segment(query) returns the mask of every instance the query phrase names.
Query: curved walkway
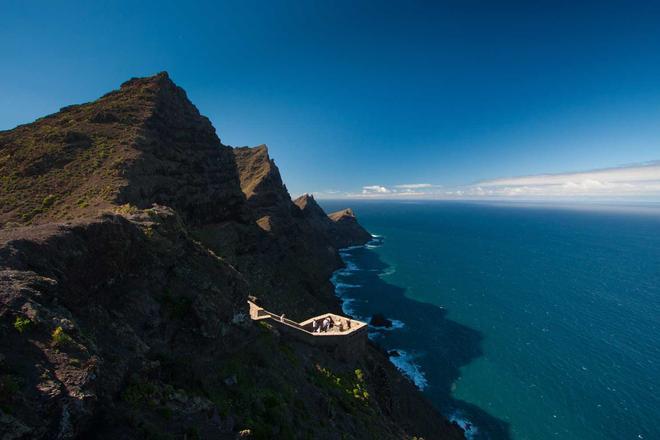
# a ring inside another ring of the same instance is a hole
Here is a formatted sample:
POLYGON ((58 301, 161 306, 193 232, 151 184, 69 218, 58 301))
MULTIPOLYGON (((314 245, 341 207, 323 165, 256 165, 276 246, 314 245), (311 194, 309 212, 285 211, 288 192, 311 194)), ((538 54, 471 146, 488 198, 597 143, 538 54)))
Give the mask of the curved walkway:
POLYGON ((252 301, 248 301, 251 319, 255 321, 267 320, 271 324, 288 334, 309 344, 319 346, 326 346, 349 345, 357 349, 363 347, 366 342, 367 336, 367 324, 353 319, 330 313, 321 315, 311 318, 299 323, 289 319, 282 315, 277 315, 264 309, 256 304, 252 301), (330 319, 332 326, 326 331, 315 331, 314 321, 319 328, 325 319, 330 319))

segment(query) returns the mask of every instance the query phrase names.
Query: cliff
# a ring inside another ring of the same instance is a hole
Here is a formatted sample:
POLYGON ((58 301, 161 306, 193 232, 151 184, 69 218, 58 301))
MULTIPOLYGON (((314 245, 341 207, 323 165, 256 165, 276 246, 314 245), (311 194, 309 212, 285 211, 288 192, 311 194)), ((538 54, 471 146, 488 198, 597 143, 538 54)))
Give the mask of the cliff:
POLYGON ((355 215, 351 209, 346 209, 332 213, 327 215, 310 194, 304 194, 296 199, 294 203, 302 211, 303 215, 319 234, 322 234, 335 248, 339 249, 354 245, 359 245, 364 244, 371 240, 372 235, 359 224, 355 215))
POLYGON ((150 78, 130 80, 93 103, 65 107, 60 112, 5 132, 0 132, 2 185, 0 193, 0 223, 32 224, 92 217, 115 206, 128 203, 142 209, 157 203, 171 207, 190 223, 201 224, 239 216, 243 199, 231 148, 222 145, 208 119, 202 116, 186 96, 185 92, 171 81, 165 72, 150 78))
POLYGON ((301 320, 322 310, 337 312, 339 308, 329 279, 333 271, 341 267, 342 263, 335 249, 322 237, 318 236, 293 203, 280 175, 265 146, 234 148, 235 160, 250 219, 247 224, 231 221, 207 224, 196 229, 196 235, 204 244, 228 261, 249 279, 252 295, 258 297, 261 304, 271 310, 286 314, 291 318, 301 320))
POLYGON ((336 251, 340 242, 330 240, 290 198, 266 147, 233 149, 221 143, 211 125, 164 72, 149 78, 133 79, 94 102, 63 108, 60 112, 0 134, 0 432, 3 439, 102 438, 319 438, 463 438, 460 430, 443 419, 374 346, 353 364, 340 360, 333 353, 289 340, 267 325, 256 325, 248 318, 247 297, 254 294, 272 310, 297 318, 340 309, 327 278, 342 263, 336 251))

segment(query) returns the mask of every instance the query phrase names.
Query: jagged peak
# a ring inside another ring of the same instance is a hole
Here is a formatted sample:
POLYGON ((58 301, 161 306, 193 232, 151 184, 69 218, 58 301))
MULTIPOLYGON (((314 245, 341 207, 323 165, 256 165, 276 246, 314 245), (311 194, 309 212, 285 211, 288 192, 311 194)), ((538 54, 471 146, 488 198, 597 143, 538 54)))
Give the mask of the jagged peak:
POLYGON ((265 144, 262 144, 252 147, 250 146, 234 147, 234 150, 236 150, 240 152, 250 153, 250 155, 262 155, 269 156, 268 146, 265 144))
POLYGON ((303 213, 306 217, 312 216, 323 217, 327 216, 325 212, 318 203, 317 203, 312 194, 306 193, 295 199, 293 202, 303 213))
POLYGON ((152 112, 165 111, 170 114, 174 112, 181 112, 198 117, 206 121, 208 126, 212 126, 206 117, 202 116, 188 97, 184 89, 180 87, 172 80, 167 72, 164 71, 154 75, 145 77, 135 77, 121 84, 120 89, 109 92, 101 98, 95 103, 102 104, 113 101, 115 105, 133 107, 146 105, 152 108, 152 112), (120 103, 117 103, 117 98, 120 98, 120 103))
POLYGON ((120 89, 125 89, 129 88, 142 86, 147 85, 156 85, 160 86, 171 85, 177 87, 175 83, 171 79, 169 75, 165 70, 154 75, 145 77, 134 77, 128 80, 121 84, 120 89))
POLYGON ((336 222, 347 218, 355 219, 356 217, 354 213, 351 208, 347 208, 342 210, 334 212, 328 215, 328 217, 332 220, 336 222))
POLYGON ((237 163, 242 191, 248 199, 252 198, 254 195, 265 192, 277 192, 286 193, 288 198, 288 193, 282 181, 279 170, 274 161, 270 158, 267 145, 262 144, 255 147, 240 147, 234 148, 234 153, 237 163))
POLYGON ((210 121, 200 114, 183 89, 176 85, 165 71, 152 76, 130 79, 113 91, 92 102, 65 107, 59 112, 9 131, 0 132, 0 156, 11 159, 0 164, 0 175, 12 175, 12 191, 0 191, 0 225, 6 222, 18 223, 39 222, 93 216, 116 205, 130 203, 141 208, 156 203, 173 207, 203 221, 234 215, 224 208, 239 205, 243 199, 230 149, 222 146, 210 121), (220 204, 217 200, 226 198, 228 203, 220 204), (30 154, 13 154, 19 151, 30 154))
POLYGON ((274 162, 269 154, 268 148, 266 144, 261 144, 253 147, 247 146, 238 147, 234 147, 234 154, 238 157, 246 158, 250 160, 251 163, 260 163, 263 167, 267 167, 271 168, 274 167, 274 162))
POLYGON ((294 199, 294 203, 302 209, 303 209, 310 203, 316 203, 316 202, 312 194, 306 193, 294 199))

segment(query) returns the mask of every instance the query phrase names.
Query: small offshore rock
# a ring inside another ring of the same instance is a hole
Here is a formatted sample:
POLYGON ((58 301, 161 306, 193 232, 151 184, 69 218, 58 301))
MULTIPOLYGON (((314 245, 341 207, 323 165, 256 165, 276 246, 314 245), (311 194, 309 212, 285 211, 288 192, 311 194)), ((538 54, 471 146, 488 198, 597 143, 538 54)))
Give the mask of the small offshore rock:
POLYGON ((370 325, 374 326, 379 327, 391 328, 393 324, 391 320, 387 318, 382 314, 378 313, 377 313, 372 316, 370 321, 370 325))

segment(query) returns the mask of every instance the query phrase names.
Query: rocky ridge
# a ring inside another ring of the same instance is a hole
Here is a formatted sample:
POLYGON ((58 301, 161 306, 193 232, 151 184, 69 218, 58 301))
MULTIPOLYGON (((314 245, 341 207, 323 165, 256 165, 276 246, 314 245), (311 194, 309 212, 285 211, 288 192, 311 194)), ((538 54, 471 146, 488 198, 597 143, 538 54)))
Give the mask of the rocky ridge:
POLYGON ((337 249, 341 249, 349 246, 365 244, 372 239, 372 235, 359 224, 355 215, 350 208, 338 211, 327 215, 310 194, 305 194, 294 200, 294 204, 299 207, 307 221, 337 249))
POLYGON ((247 296, 256 294, 269 308, 297 318, 340 309, 328 278, 341 264, 336 248, 365 242, 362 232, 342 241, 342 229, 359 230, 352 212, 330 217, 310 203, 293 203, 265 146, 233 149, 221 143, 213 127, 164 72, 153 77, 133 79, 94 102, 63 108, 60 112, 0 134, 0 433, 3 439, 132 438, 380 438, 463 438, 460 429, 446 421, 387 360, 387 355, 371 345, 360 361, 349 364, 324 351, 290 341, 268 326, 256 325, 247 318, 247 296))

